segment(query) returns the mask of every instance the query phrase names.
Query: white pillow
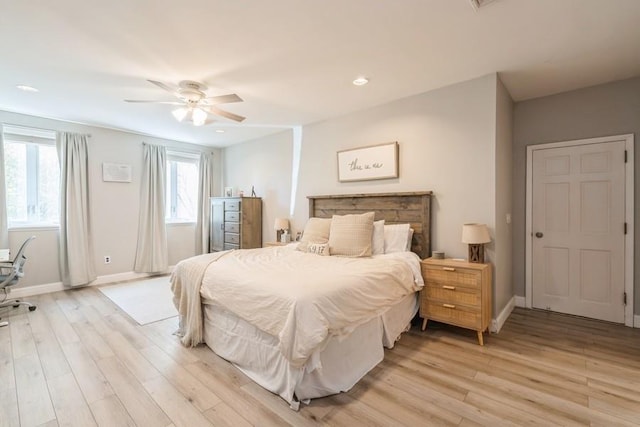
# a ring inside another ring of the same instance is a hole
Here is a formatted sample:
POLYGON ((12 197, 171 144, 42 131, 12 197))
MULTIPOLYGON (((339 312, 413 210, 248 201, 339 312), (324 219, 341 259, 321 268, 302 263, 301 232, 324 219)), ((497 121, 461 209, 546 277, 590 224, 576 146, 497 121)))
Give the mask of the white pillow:
POLYGON ((340 215, 335 215, 332 217, 329 236, 330 255, 338 255, 350 257, 366 257, 371 256, 372 250, 372 242, 374 211, 362 214, 340 215))
POLYGON ((372 255, 384 254, 384 228, 385 220, 379 220, 378 221, 374 221, 373 225, 372 246, 372 255))
POLYGON ((388 225, 384 224, 384 253, 404 252, 407 251, 407 242, 410 228, 410 224, 394 224, 388 225))
POLYGON ((324 243, 328 242, 330 230, 331 222, 331 218, 316 218, 314 217, 309 219, 304 229, 303 235, 300 240, 302 242, 309 242, 324 243))
POLYGON ((308 243, 306 250, 307 253, 311 253, 316 254, 322 256, 328 256, 330 255, 329 244, 327 243, 308 243))

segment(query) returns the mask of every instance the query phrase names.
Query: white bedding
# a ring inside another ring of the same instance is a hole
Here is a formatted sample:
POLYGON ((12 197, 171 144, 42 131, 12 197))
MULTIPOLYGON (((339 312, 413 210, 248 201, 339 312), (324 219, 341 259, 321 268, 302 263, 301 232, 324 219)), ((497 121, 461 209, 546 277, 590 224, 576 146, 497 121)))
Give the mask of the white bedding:
MULTIPOLYGON (((420 273, 418 256, 410 252, 381 255, 369 258, 356 258, 324 257, 296 251, 294 244, 283 247, 230 251, 210 264, 203 277, 199 295, 222 307, 263 331, 277 338, 280 352, 293 367, 303 367, 311 355, 323 349, 329 337, 347 336, 353 329, 382 314, 404 297, 420 289, 423 283, 420 273)), ((182 269, 180 262, 175 270, 182 269)))

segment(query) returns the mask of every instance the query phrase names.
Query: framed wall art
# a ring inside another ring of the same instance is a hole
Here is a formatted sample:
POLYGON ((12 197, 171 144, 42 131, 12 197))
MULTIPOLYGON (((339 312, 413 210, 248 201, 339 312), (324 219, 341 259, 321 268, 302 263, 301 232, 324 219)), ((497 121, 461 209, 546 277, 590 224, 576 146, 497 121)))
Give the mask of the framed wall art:
POLYGON ((399 175, 399 164, 398 159, 399 147, 397 142, 381 144, 340 151, 337 153, 338 169, 338 178, 339 182, 343 182, 397 178, 399 175))

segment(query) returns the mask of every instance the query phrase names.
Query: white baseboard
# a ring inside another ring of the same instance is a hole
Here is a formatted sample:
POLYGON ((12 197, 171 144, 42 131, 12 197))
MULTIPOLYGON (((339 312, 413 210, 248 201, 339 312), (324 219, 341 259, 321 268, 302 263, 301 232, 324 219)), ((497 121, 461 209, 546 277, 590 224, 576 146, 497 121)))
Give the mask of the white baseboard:
MULTIPOLYGON (((54 282, 52 283, 23 287, 14 288, 10 290, 10 298, 24 298, 37 295, 67 290, 72 288, 66 287, 60 282, 54 282)), ((170 266, 166 273, 147 273, 125 272, 108 275, 98 276, 96 280, 86 285, 87 286, 98 286, 113 283, 135 280, 169 273, 173 270, 173 266, 170 266)))
POLYGON ((526 298, 522 296, 515 296, 515 306, 518 307, 525 308, 526 306, 526 298))
POLYGON ((491 321, 490 331, 493 333, 498 333, 501 329, 504 324, 515 307, 516 305, 516 297, 514 296, 506 305, 497 317, 491 321))
POLYGON ((636 328, 640 328, 640 315, 635 315, 634 318, 634 327, 636 328))

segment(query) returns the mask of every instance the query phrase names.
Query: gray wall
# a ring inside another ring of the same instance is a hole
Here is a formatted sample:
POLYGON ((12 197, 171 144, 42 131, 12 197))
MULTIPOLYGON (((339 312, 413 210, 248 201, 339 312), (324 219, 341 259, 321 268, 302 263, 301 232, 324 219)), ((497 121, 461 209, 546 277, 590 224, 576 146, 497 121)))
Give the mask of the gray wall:
MULTIPOLYGON (((497 157, 496 147, 510 146, 510 100, 503 87, 499 86, 496 73, 337 118, 303 127, 300 170, 294 213, 291 218, 294 233, 303 229, 308 217, 308 195, 418 191, 433 190, 432 246, 434 250, 444 250, 449 257, 467 258, 467 246, 461 243, 462 224, 466 222, 481 222, 489 225, 494 242, 487 246, 487 257, 494 265, 499 297, 494 297, 494 318, 512 296, 509 250, 511 239, 509 233, 501 228, 496 236, 497 208, 501 219, 505 210, 510 210, 510 192, 502 192, 507 184, 496 185, 496 170, 509 181, 511 170, 510 155, 497 157), (400 173, 397 179, 343 183, 337 181, 336 151, 398 140, 400 151, 400 173), (497 260, 495 247, 504 248, 497 260), (497 191, 504 200, 496 202, 497 191), (499 97, 499 109, 495 106, 499 97)), ((248 184, 255 183, 260 195, 264 196, 263 209, 269 219, 263 234, 265 241, 273 240, 272 218, 288 215, 291 172, 291 134, 281 134, 224 149, 225 185, 241 186, 245 191, 248 184)))
MULTIPOLYGON (((164 145, 170 148, 181 149, 192 152, 203 151, 204 147, 119 131, 0 111, 0 122, 59 131, 67 131, 92 134, 89 143, 90 184, 90 207, 96 270, 98 276, 132 272, 136 251, 142 163, 142 142, 164 145), (133 178, 131 183, 102 182, 102 162, 124 163, 132 165, 133 178), (109 255, 113 258, 111 264, 104 264, 104 255, 109 255)), ((30 246, 28 255, 29 260, 25 266, 25 276, 18 287, 55 283, 60 281, 58 261, 58 242, 59 228, 38 228, 16 229, 8 231, 11 250, 15 252, 26 237, 36 234, 37 238, 30 246)), ((195 224, 168 225, 169 265, 195 254, 195 224)), ((217 157, 221 169, 220 149, 208 149, 218 153, 217 157)), ((220 175, 218 183, 223 181, 220 175)))
MULTIPOLYGON (((526 149, 527 145, 633 133, 637 139, 640 131, 640 77, 629 79, 522 102, 516 103, 514 110, 513 181, 513 279, 516 295, 525 296, 525 197, 526 175, 526 149)), ((634 276, 635 313, 640 314, 640 252, 635 245, 634 276)), ((635 201, 640 200, 640 173, 635 173, 635 201)), ((640 227, 635 226, 634 242, 638 242, 640 235, 640 227)), ((635 208, 634 220, 636 225, 640 223, 640 215, 635 208)), ((633 163, 639 171, 637 152, 633 163)))

